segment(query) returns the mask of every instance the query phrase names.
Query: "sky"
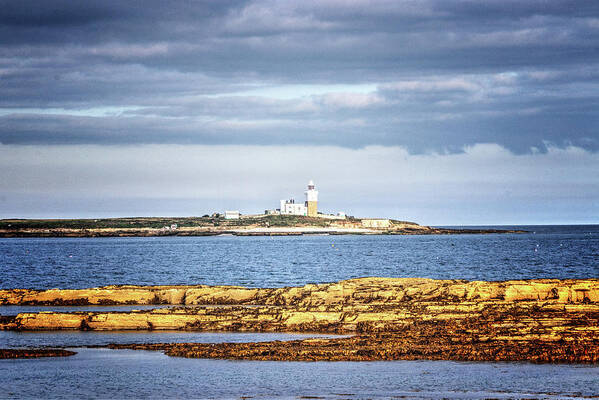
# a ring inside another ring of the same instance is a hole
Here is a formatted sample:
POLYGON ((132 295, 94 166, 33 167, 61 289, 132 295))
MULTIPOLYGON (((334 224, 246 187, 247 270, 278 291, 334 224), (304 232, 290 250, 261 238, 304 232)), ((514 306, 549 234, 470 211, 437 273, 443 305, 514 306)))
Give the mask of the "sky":
POLYGON ((496 0, 478 1, 423 0, 181 1, 0 1, 0 218, 30 218, 136 216, 194 216, 234 209, 248 215, 276 207, 282 198, 302 199, 307 182, 312 179, 320 192, 319 209, 325 212, 343 211, 358 217, 388 217, 431 225, 599 223, 599 1, 496 0))

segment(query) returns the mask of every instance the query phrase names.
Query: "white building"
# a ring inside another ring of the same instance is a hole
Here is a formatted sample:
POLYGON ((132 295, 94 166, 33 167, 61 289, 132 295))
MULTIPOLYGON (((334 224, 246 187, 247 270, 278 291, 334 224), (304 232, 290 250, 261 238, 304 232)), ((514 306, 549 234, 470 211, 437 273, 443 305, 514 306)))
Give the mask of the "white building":
POLYGON ((225 211, 225 219, 239 219, 240 217, 240 212, 236 210, 234 211, 225 211))
POLYGON ((317 207, 318 197, 318 193, 312 180, 308 184, 307 190, 304 192, 306 199, 304 203, 295 203, 295 199, 281 200, 279 212, 283 215, 297 215, 317 217, 318 215, 317 207))
POLYGON ((307 208, 305 204, 301 203, 295 203, 294 198, 289 200, 280 200, 280 213, 283 215, 298 215, 307 216, 307 208))

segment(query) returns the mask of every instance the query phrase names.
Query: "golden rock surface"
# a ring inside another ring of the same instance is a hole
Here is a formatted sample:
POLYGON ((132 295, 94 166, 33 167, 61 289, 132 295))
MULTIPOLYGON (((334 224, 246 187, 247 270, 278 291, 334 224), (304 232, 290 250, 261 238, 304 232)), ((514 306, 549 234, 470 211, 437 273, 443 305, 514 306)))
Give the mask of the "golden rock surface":
POLYGON ((335 305, 384 304, 388 305, 427 301, 461 302, 500 301, 547 301, 560 304, 589 303, 599 302, 599 279, 567 280, 547 279, 494 282, 454 280, 437 280, 421 278, 380 278, 373 277, 346 280, 334 283, 320 284, 309 284, 302 287, 270 288, 248 288, 236 286, 137 286, 131 285, 113 286, 85 289, 58 289, 42 290, 16 289, 0 290, 0 305, 91 305, 160 304, 187 305, 232 304, 306 306, 335 305))
POLYGON ((176 356, 259 359, 321 360, 428 359, 497 360, 525 360, 543 362, 599 362, 599 279, 557 280, 551 279, 493 282, 404 278, 360 278, 325 284, 312 284, 299 287, 257 289, 228 286, 116 286, 76 290, 0 290, 0 305, 172 304, 173 307, 131 312, 56 312, 22 313, 14 317, 0 317, 0 328, 19 330, 49 330, 70 329, 93 330, 152 330, 167 329, 217 331, 269 331, 351 333, 351 338, 283 342, 209 345, 189 344, 144 345, 176 356))

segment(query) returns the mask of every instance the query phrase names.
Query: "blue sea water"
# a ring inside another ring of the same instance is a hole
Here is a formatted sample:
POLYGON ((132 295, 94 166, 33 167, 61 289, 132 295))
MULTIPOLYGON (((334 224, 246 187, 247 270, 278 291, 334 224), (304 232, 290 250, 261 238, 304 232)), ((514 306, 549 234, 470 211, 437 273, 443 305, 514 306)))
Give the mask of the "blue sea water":
POLYGON ((0 288, 81 288, 115 284, 221 284, 260 287, 276 287, 328 282, 365 276, 400 277, 424 277, 441 279, 496 280, 542 278, 599 278, 599 225, 579 226, 540 226, 498 227, 524 229, 530 233, 518 234, 399 236, 357 236, 245 237, 222 236, 214 237, 85 238, 42 238, 0 239, 0 288))
MULTIPOLYGON (((493 280, 540 278, 599 278, 599 226, 515 226, 530 232, 522 234, 395 236, 197 237, 0 239, 0 288, 78 288, 116 284, 225 284, 264 287, 290 286, 333 281, 363 276, 424 277, 444 279, 493 280)), ((561 399, 599 396, 599 367, 586 365, 537 365, 526 363, 467 363, 436 361, 357 362, 277 362, 206 360, 171 358, 157 352, 79 348, 74 357, 27 360, 0 360, 0 398, 302 398, 352 399, 371 398, 534 398, 561 399)), ((81 346, 110 343, 255 341, 260 340, 287 340, 305 336, 285 334, 246 334, 177 332, 0 332, 0 347, 81 346)), ((0 307, 0 315, 57 308, 0 307)), ((60 307, 62 311, 88 310, 94 307, 70 308, 60 307)))
POLYGON ((68 347, 103 346, 113 343, 125 344, 144 343, 187 343, 252 342, 282 340, 297 340, 316 337, 325 338, 345 337, 341 335, 322 334, 308 333, 282 333, 224 332, 172 331, 138 331, 131 330, 127 331, 10 331, 0 332, 0 348, 33 348, 68 347))
POLYGON ((599 393, 599 368, 583 365, 537 365, 521 363, 485 363, 426 361, 371 362, 281 362, 211 360, 171 358, 157 352, 97 349, 75 349, 79 354, 66 358, 27 360, 0 360, 0 395, 5 398, 99 398, 103 399, 156 398, 252 398, 259 399, 286 398, 364 399, 368 398, 467 399, 564 399, 593 397, 599 393))

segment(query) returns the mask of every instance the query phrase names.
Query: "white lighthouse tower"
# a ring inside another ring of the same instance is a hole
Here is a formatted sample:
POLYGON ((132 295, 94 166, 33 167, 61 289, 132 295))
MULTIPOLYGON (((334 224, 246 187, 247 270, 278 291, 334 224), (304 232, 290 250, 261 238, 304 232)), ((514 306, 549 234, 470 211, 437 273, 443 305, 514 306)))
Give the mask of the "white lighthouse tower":
POLYGON ((318 192, 315 188, 314 182, 311 179, 308 184, 308 187, 305 193, 306 197, 306 201, 305 203, 307 210, 307 216, 318 217, 317 201, 318 203, 318 192))

